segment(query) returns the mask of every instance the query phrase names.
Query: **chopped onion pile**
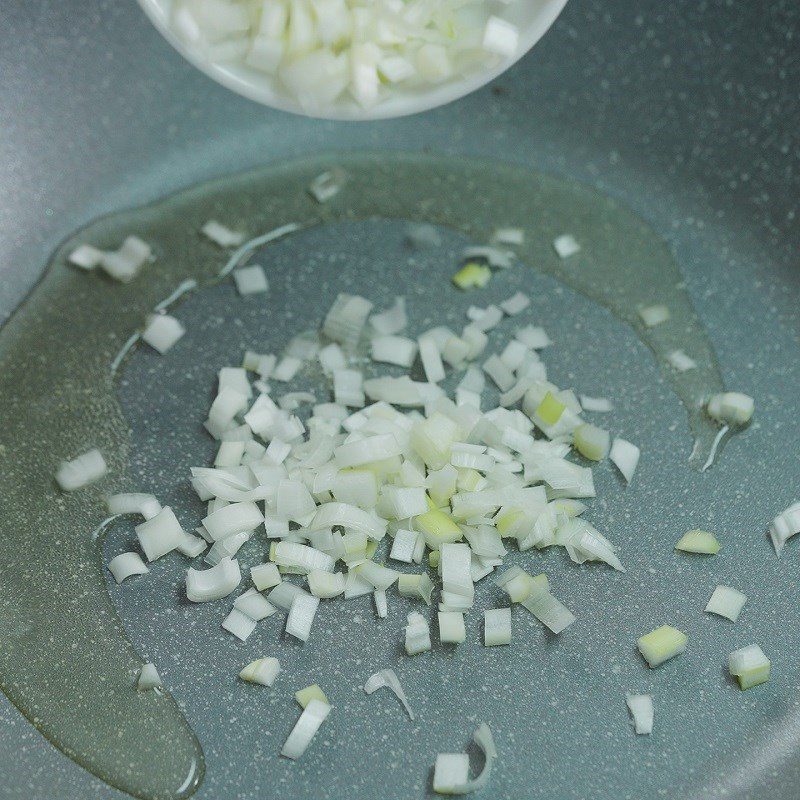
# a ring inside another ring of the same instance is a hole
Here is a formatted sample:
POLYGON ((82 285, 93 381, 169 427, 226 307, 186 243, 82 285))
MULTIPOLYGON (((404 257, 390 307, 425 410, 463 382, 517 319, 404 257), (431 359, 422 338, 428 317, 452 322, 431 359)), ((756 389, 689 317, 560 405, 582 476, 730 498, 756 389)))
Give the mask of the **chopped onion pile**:
MULTIPOLYGON (((552 343, 543 329, 521 325, 497 352, 489 352, 486 332, 528 309, 530 298, 519 292, 497 306, 471 307, 461 331, 442 326, 409 333, 405 299, 398 297, 389 309, 375 313, 369 299, 340 293, 316 332, 298 332, 280 355, 245 352, 241 366, 223 367, 204 426, 219 445, 212 465, 191 468, 191 486, 208 509, 194 535, 186 532, 171 509, 144 492, 109 496, 109 514, 141 516, 135 531, 146 559, 151 562, 175 550, 193 559, 203 553, 210 569, 187 569, 185 594, 191 602, 211 602, 230 596, 242 583, 236 551, 254 535, 269 540, 268 562, 251 567, 252 586, 236 597, 221 627, 244 642, 262 619, 285 613, 285 632, 304 643, 309 639, 320 603, 373 595, 377 617, 386 619, 390 592, 431 607, 436 588, 439 642, 456 645, 466 640, 465 615, 473 608, 476 585, 502 565, 512 543, 520 553, 559 545, 577 565, 595 561, 625 572, 613 543, 581 516, 596 491, 590 463, 610 459, 630 483, 639 460, 639 448, 582 419, 583 411, 611 412, 610 400, 581 396, 550 383, 538 351, 552 343), (332 398, 317 403, 318 390, 275 394, 266 381, 287 382, 303 376, 315 361, 328 381, 332 398), (395 374, 369 378, 362 372, 366 352, 375 364, 390 364, 395 374), (487 377, 500 391, 500 405, 482 410, 487 377), (438 385, 454 372, 461 374, 454 400, 438 385), (376 550, 387 536, 386 557, 400 569, 381 563, 376 550), (395 373, 418 368, 424 381, 395 373), (293 413, 304 405, 312 408, 306 421, 293 413)), ((554 634, 561 634, 576 618, 550 591, 548 577, 513 566, 495 574, 492 582, 507 595, 511 606, 484 610, 484 646, 511 644, 513 604, 521 605, 554 634)), ((496 753, 490 730, 482 724, 473 737, 485 754, 484 770, 471 780, 466 753, 438 755, 433 789, 440 793, 464 794, 486 786, 496 753)), ((304 709, 281 753, 294 760, 302 755, 332 707, 316 683, 294 695, 304 709)), ((638 640, 638 649, 652 668, 683 652, 688 636, 665 624, 638 640)), ((456 285, 478 287, 490 268, 509 268, 514 255, 495 247, 471 248, 456 285)), ((96 449, 61 466, 56 478, 65 492, 82 487, 104 475, 105 463, 96 449)), ((756 645, 731 653, 730 670, 744 689, 768 680, 770 663, 756 645)), ((728 392, 709 399, 707 413, 728 424, 746 424, 752 413, 752 398, 728 392)), ((184 333, 178 322, 164 314, 154 314, 141 337, 163 353, 184 333)), ((429 620, 416 609, 407 614, 404 645, 409 656, 432 650, 429 620)), ((747 598, 734 588, 717 586, 705 611, 736 620, 747 598)), ((777 552, 800 530, 800 502, 774 519, 769 531, 777 552)), ((239 673, 243 681, 272 686, 281 667, 275 658, 253 660, 239 673)), ((149 570, 139 554, 121 553, 107 565, 117 583, 149 570)), ((653 708, 651 695, 627 695, 637 734, 652 732, 653 708)), ((363 687, 367 695, 386 686, 415 719, 395 672, 385 669, 371 676, 363 687)), ((721 546, 712 533, 696 530, 685 533, 675 548, 692 553, 717 553, 721 546)), ((262 268, 244 267, 232 272, 241 295, 267 289, 262 268)), ((212 221, 202 231, 222 247, 240 245, 244 237, 212 221)), ((308 189, 319 203, 331 199, 340 176, 325 173, 308 189)), ((553 242, 559 256, 566 259, 581 249, 568 234, 553 242)), ((516 229, 500 229, 493 238, 499 245, 520 244, 524 234, 516 229)), ((640 312, 647 326, 670 318, 666 308, 651 307, 640 312)), ((238 249, 223 272, 234 270, 250 242, 238 249)), ((229 0, 204 0, 197 8, 223 8, 229 0)))
MULTIPOLYGON (((520 31, 502 16, 511 0, 418 0, 412 4, 381 0, 365 3, 354 0, 262 0, 250 3, 239 0, 177 0, 172 5, 170 21, 173 31, 186 45, 210 63, 243 66, 249 75, 297 102, 309 113, 319 113, 349 100, 368 110, 398 91, 419 91, 482 69, 491 69, 518 55, 520 31)), ((515 239, 515 231, 506 231, 503 239, 515 239)))

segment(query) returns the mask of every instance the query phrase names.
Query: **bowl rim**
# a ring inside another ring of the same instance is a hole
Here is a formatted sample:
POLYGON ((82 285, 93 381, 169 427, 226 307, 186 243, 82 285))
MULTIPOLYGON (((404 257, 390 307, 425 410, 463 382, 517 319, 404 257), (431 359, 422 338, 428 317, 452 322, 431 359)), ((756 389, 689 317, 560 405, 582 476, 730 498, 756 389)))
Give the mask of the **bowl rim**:
POLYGON ((545 0, 542 7, 522 33, 516 53, 491 69, 470 74, 459 80, 432 87, 430 91, 396 96, 378 104, 372 109, 363 110, 355 106, 330 107, 320 111, 309 112, 292 100, 273 91, 267 83, 259 85, 247 79, 235 65, 228 66, 209 61, 198 52, 189 47, 173 31, 168 21, 167 4, 162 0, 137 0, 148 19, 173 48, 196 68, 221 85, 242 96, 259 104, 297 115, 319 119, 356 122, 396 118, 430 110, 457 100, 489 83, 516 63, 537 43, 557 19, 568 0, 545 0))

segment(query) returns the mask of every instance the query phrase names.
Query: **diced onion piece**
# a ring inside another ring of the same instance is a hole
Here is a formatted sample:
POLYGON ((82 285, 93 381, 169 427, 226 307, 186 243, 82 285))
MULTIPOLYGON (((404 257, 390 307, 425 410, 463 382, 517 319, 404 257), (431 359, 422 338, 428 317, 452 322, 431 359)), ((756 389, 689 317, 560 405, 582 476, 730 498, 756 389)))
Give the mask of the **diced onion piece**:
POLYGON ((666 359, 670 366, 678 372, 684 372, 698 367, 696 361, 689 356, 682 350, 674 350, 667 354, 666 359))
POLYGON ((483 369, 502 392, 508 391, 514 385, 515 381, 514 375, 507 365, 496 355, 491 355, 483 365, 483 369))
POLYGON ((263 267, 256 265, 251 265, 234 270, 233 275, 238 293, 242 296, 267 292, 268 290, 268 282, 263 267))
POLYGON ((485 723, 481 723, 473 735, 473 740, 484 753, 485 761, 481 772, 475 779, 469 779, 469 759, 467 754, 438 754, 434 770, 433 785, 433 790, 440 794, 465 794, 481 790, 488 784, 494 762, 497 756, 497 752, 490 729, 485 723))
POLYGON ((575 447, 582 455, 588 459, 595 461, 601 461, 608 455, 610 446, 610 436, 608 431, 587 423, 583 423, 576 428, 573 433, 573 439, 575 447))
POLYGON ((442 581, 443 591, 461 596, 471 604, 474 594, 474 587, 470 571, 471 563, 471 551, 469 545, 460 543, 443 543, 440 548, 441 557, 440 570, 442 581))
POLYGON ((504 227, 495 229, 492 235, 492 242, 501 245, 522 245, 525 240, 525 234, 522 228, 508 227, 504 227))
POLYGON ((531 350, 538 350, 550 346, 552 343, 549 337, 543 328, 530 325, 520 329, 515 332, 515 338, 531 350))
POLYGON ((332 169, 322 173, 312 180, 308 188, 309 194, 319 203, 324 203, 330 200, 338 194, 344 186, 346 179, 346 175, 341 168, 336 167, 332 169))
POLYGON ((424 601, 428 606, 431 602, 431 595, 433 588, 433 584, 429 576, 425 573, 415 574, 403 573, 398 576, 398 590, 401 595, 405 596, 418 597, 424 601))
POLYGON ((107 465, 100 451, 96 449, 92 449, 70 461, 62 461, 55 475, 55 480, 63 491, 71 492, 85 487, 97 481, 104 476, 107 471, 107 465))
POLYGON ((525 294, 518 291, 506 300, 500 303, 500 306, 505 313, 510 316, 517 315, 530 306, 530 298, 525 294))
POLYGON ((553 247, 560 258, 565 259, 579 252, 581 248, 574 236, 568 234, 564 234, 557 237, 553 242, 553 247))
POLYGON ((89 244, 81 244, 67 256, 68 261, 74 265, 82 269, 89 270, 93 269, 102 263, 105 252, 89 244))
POLYGON ((406 563, 412 563, 417 545, 418 540, 420 536, 418 532, 404 529, 398 529, 395 534, 389 557, 394 560, 406 563))
POLYGON ((434 338, 428 334, 418 339, 418 346, 420 358, 428 382, 435 384, 445 379, 445 373, 440 351, 434 338))
POLYGON ((272 563, 267 563, 254 566, 251 569, 251 576, 256 590, 263 591, 278 585, 281 581, 280 573, 276 564, 272 563))
POLYGON ((452 277, 452 281, 454 285, 463 290, 474 288, 482 288, 488 283, 491 278, 491 272, 490 267, 473 262, 468 262, 455 273, 452 277))
POLYGON ((637 467, 640 455, 640 449, 635 445, 621 438, 615 438, 610 449, 609 458, 615 465, 626 480, 627 483, 630 483, 637 467))
POLYGON ((256 628, 256 621, 246 614, 235 608, 230 611, 221 624, 222 628, 228 631, 242 641, 246 641, 256 628))
POLYGON ((369 677, 363 688, 365 692, 369 695, 381 688, 387 688, 394 693, 403 706, 411 720, 415 719, 414 713, 411 709, 396 673, 390 669, 386 669, 375 673, 369 677))
POLYGON ((159 689, 162 687, 162 682, 158 672, 154 664, 150 663, 146 663, 141 668, 137 680, 137 690, 144 691, 159 689))
POLYGON ((108 512, 113 515, 120 514, 139 514, 146 519, 150 519, 158 514, 162 509, 161 505, 154 495, 145 493, 121 493, 108 497, 107 502, 108 512))
POLYGON ((373 597, 377 616, 382 619, 387 617, 388 611, 387 595, 385 590, 376 589, 373 593, 373 597))
POLYGON ((180 553, 190 558, 194 558, 204 552, 208 546, 207 541, 203 538, 193 535, 189 533, 185 533, 184 540, 177 548, 180 553))
POLYGON ((492 267, 500 269, 507 269, 512 267, 515 260, 515 256, 514 252, 504 248, 490 245, 491 246, 472 246, 465 248, 462 252, 462 257, 467 260, 472 259, 480 259, 484 260, 492 267))
POLYGON ((295 598, 299 595, 305 595, 310 596, 303 588, 287 581, 283 581, 272 589, 268 595, 268 599, 273 605, 282 610, 288 612, 290 609, 295 598))
POLYGON ((685 650, 688 639, 686 634, 668 625, 664 625, 637 639, 637 646, 650 667, 654 668, 668 660, 680 654, 685 650))
POLYGON ((132 281, 138 274, 144 264, 152 258, 152 251, 149 245, 137 236, 128 236, 117 251, 103 251, 100 265, 107 274, 114 279, 124 283, 132 281))
POLYGON ((690 530, 682 536, 675 546, 675 549, 691 553, 696 553, 714 555, 718 553, 721 547, 720 543, 712 533, 701 530, 690 530))
POLYGON ((230 557, 234 557, 238 551, 251 537, 251 532, 242 531, 219 540, 214 543, 204 558, 205 562, 213 566, 219 563, 223 558, 230 557))
POLYGON ((294 696, 297 701, 302 708, 305 709, 311 701, 315 699, 328 705, 330 705, 328 699, 318 684, 314 684, 297 691, 294 696))
POLYGON ((176 318, 166 314, 153 314, 147 317, 145 328, 142 332, 142 339, 162 355, 172 348, 185 333, 185 328, 176 318))
POLYGON ((135 527, 136 535, 148 561, 154 561, 182 545, 186 535, 175 515, 171 508, 166 506, 156 516, 135 527))
POLYGON ((584 395, 580 395, 580 403, 584 411, 592 412, 605 413, 613 411, 614 407, 611 401, 606 398, 597 398, 584 395))
POLYGON ((201 232, 210 240, 222 247, 228 247, 241 245, 244 241, 245 237, 243 233, 235 231, 214 220, 210 220, 201 227, 201 232))
POLYGON ((551 391, 547 391, 536 409, 535 414, 548 426, 556 425, 560 419, 566 408, 565 404, 556 398, 551 391))
POLYGON ((374 592, 374 586, 360 576, 353 570, 348 571, 344 594, 344 599, 353 599, 374 592))
POLYGON ((734 651, 729 656, 729 673, 738 679, 740 688, 744 690, 759 685, 768 681, 770 677, 771 665, 769 660, 758 645, 754 644, 734 651))
POLYGON ((496 16, 490 16, 486 23, 482 43, 483 49, 506 58, 513 57, 517 51, 519 40, 519 32, 516 26, 496 16))
POLYGON ((319 603, 319 598, 313 596, 304 592, 295 596, 290 607, 286 623, 286 633, 305 642, 309 637, 311 628, 319 603))
POLYGON ((384 590, 388 589, 400 577, 398 572, 371 561, 366 561, 354 568, 357 574, 377 589, 384 590))
POLYGON ((327 599, 340 595, 344 592, 346 584, 346 578, 344 574, 317 569, 312 569, 308 574, 308 581, 310 593, 316 597, 327 599))
POLYGON ((323 325, 323 333, 330 339, 341 344, 348 350, 352 350, 358 342, 362 331, 373 304, 362 297, 346 294, 339 294, 336 300, 328 312, 323 325))
POLYGON ((277 609, 255 588, 251 588, 238 597, 234 602, 234 608, 257 622, 276 613, 277 609))
POLYGON ((246 501, 232 503, 215 511, 204 518, 202 523, 209 535, 216 541, 232 535, 238 532, 252 531, 264 523, 264 517, 255 502, 246 501))
POLYGON ((652 695, 642 695, 626 694, 626 701, 633 720, 636 734, 645 735, 652 733, 654 714, 652 695))
POLYGON ((491 646, 510 644, 512 632, 511 627, 511 608, 499 608, 497 609, 488 609, 484 611, 484 646, 491 646))
POLYGON ((414 655, 431 649, 431 644, 429 628, 427 621, 418 612, 412 612, 407 616, 408 622, 405 628, 405 648, 408 655, 414 655))
POLYGON ((302 367, 303 363, 300 359, 289 356, 284 356, 277 364, 273 370, 270 377, 274 380, 282 382, 287 382, 291 381, 302 367))
POLYGON ((745 604, 747 599, 746 595, 731 587, 722 585, 718 585, 712 594, 705 609, 706 613, 712 613, 726 618, 734 622, 736 622, 745 604))
POLYGON ((274 684, 275 680, 281 669, 278 659, 271 657, 267 657, 252 661, 239 672, 239 677, 244 681, 270 687, 274 684))
POLYGON ((438 616, 439 635, 441 643, 450 643, 457 644, 465 641, 466 635, 463 612, 455 611, 439 611, 438 616))
POLYGON ((494 579, 496 585, 505 592, 507 593, 511 601, 517 603, 521 603, 525 601, 531 593, 532 589, 531 576, 518 566, 513 566, 494 579))
POLYGON ((327 529, 339 526, 343 528, 364 534, 368 537, 377 541, 383 537, 386 531, 386 521, 346 503, 324 503, 318 507, 316 513, 307 528, 311 531, 327 529))
POLYGON ((669 320, 671 316, 668 306, 662 305, 653 305, 639 309, 638 313, 645 326, 649 328, 654 327, 669 320))
POLYGON ((133 552, 128 552, 117 555, 108 564, 108 568, 118 584, 122 583, 125 579, 134 575, 141 575, 149 572, 149 568, 145 564, 137 553, 133 552))
POLYGON ((769 529, 769 534, 777 555, 779 555, 788 539, 800 532, 800 501, 790 506, 772 520, 769 529))
POLYGON ((189 568, 187 572, 186 583, 186 590, 187 598, 193 602, 207 602, 221 599, 234 591, 241 581, 241 575, 238 561, 230 558, 224 558, 212 568, 200 571, 189 568))
POLYGON ((281 755, 292 759, 296 759, 303 755, 318 730, 330 712, 332 706, 317 699, 312 699, 305 708, 281 750, 281 755))
POLYGON ((379 362, 391 364, 408 368, 413 364, 417 351, 417 344, 414 340, 394 335, 375 336, 371 342, 371 348, 372 360, 379 362))
POLYGON ((748 395, 736 392, 727 392, 713 395, 709 400, 706 407, 708 415, 715 420, 729 425, 740 426, 747 424, 752 417, 754 409, 754 399, 748 395))
POLYGON ((542 582, 532 590, 530 594, 521 604, 528 610, 544 625, 555 634, 561 633, 575 621, 575 616, 556 598, 547 589, 546 582, 542 582))
POLYGON ((396 334, 405 329, 408 323, 406 309, 405 298, 401 296, 397 296, 392 307, 386 311, 372 315, 369 319, 373 329, 379 334, 388 336, 396 334))
POLYGON ((456 423, 439 412, 435 412, 428 418, 417 422, 411 430, 410 441, 412 447, 429 468, 436 470, 441 469, 449 462, 451 446, 457 440, 459 431, 456 423))
POLYGON ((334 450, 334 456, 337 463, 340 467, 355 467, 395 457, 402 453, 402 448, 393 434, 381 434, 374 436, 370 436, 363 439, 342 444, 334 450))

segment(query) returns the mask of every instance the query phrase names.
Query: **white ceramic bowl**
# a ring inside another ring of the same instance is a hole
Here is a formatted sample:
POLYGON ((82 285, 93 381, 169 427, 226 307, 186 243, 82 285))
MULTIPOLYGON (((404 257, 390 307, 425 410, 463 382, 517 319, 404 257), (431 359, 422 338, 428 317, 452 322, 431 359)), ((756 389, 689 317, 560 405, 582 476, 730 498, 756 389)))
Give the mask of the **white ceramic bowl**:
POLYGON ((172 46, 196 67, 222 85, 246 97, 262 104, 296 114, 342 120, 375 120, 409 115, 431 109, 458 99, 483 86, 505 71, 534 46, 550 27, 566 4, 567 0, 522 0, 509 4, 503 16, 518 27, 520 33, 517 52, 493 68, 472 72, 459 79, 455 79, 430 87, 406 92, 397 91, 374 107, 366 110, 353 101, 341 101, 331 108, 311 114, 291 98, 281 93, 269 77, 244 65, 215 63, 207 60, 202 53, 191 48, 174 33, 169 24, 169 13, 172 0, 137 0, 156 28, 172 46))

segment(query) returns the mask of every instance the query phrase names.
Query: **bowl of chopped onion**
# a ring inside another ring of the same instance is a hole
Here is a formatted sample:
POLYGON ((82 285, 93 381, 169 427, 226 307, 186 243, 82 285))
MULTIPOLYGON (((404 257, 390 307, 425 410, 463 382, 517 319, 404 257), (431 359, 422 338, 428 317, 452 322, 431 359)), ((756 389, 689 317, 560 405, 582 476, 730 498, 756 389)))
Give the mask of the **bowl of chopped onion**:
POLYGON ((538 42, 560 13, 568 0, 304 0, 138 0, 148 17, 170 44, 196 67, 227 88, 264 105, 305 116, 345 120, 373 120, 414 114, 446 104, 482 87, 510 67, 538 42))

